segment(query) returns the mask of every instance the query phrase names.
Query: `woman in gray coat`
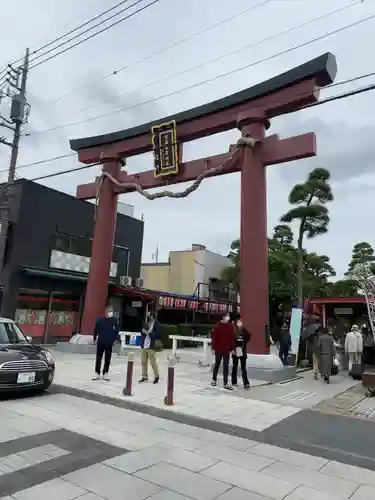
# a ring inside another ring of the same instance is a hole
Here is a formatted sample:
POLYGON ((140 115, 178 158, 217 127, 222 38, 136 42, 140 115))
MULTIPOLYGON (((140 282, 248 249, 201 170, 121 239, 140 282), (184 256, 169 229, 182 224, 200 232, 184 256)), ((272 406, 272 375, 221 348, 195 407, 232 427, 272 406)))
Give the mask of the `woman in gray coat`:
POLYGON ((322 327, 320 333, 318 340, 319 364, 319 370, 321 375, 326 383, 330 383, 330 377, 334 359, 336 355, 336 351, 334 343, 334 339, 329 329, 324 327, 322 327))

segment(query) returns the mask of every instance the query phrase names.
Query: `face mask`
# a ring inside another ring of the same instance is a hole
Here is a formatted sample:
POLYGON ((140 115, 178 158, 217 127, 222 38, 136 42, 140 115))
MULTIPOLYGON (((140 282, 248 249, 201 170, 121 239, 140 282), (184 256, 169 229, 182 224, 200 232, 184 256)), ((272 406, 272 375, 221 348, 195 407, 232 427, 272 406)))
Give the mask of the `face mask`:
POLYGON ((109 318, 113 317, 114 314, 113 311, 108 311, 107 314, 108 319, 109 318))

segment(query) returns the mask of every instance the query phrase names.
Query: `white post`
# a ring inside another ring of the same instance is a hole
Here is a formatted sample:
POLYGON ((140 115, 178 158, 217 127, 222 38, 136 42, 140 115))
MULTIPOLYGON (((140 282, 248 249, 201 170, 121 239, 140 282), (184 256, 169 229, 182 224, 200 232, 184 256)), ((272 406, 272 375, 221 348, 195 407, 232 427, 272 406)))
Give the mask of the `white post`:
POLYGON ((209 342, 205 341, 203 343, 203 360, 204 366, 208 366, 209 362, 208 357, 208 343, 209 342))
POLYGON ((174 357, 176 356, 177 346, 177 340, 178 339, 174 338, 172 340, 172 356, 174 357))

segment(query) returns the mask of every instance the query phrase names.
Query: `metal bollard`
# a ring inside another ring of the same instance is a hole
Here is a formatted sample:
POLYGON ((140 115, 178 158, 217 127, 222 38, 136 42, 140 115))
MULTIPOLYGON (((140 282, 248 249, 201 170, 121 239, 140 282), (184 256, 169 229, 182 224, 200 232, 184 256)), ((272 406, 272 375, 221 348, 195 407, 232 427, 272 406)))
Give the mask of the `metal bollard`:
POLYGON ((169 406, 175 405, 174 404, 174 400, 173 396, 174 390, 174 375, 175 369, 176 359, 174 356, 170 356, 169 358, 168 356, 168 369, 167 390, 167 394, 165 398, 164 399, 164 403, 169 406))
POLYGON ((123 395, 126 396, 132 396, 132 383, 133 379, 134 361, 134 353, 129 353, 128 356, 127 370, 126 379, 126 384, 124 389, 123 390, 123 395))

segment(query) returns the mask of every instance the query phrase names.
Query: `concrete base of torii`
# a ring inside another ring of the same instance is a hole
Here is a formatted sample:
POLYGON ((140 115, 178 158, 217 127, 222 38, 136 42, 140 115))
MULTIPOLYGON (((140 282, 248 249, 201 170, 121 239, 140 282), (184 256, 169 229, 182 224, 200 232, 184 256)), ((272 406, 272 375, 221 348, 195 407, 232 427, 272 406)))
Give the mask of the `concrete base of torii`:
MULTIPOLYGON (((69 342, 58 342, 56 346, 56 350, 67 353, 88 354, 92 354, 96 353, 96 346, 91 335, 76 334, 71 338, 69 342)), ((120 344, 115 343, 113 347, 113 352, 117 353, 120 349, 120 344)))
MULTIPOLYGON (((297 376, 296 368, 293 366, 283 366, 278 356, 274 354, 258 355, 249 353, 247 359, 247 371, 249 379, 262 380, 271 383, 275 383, 282 382, 293 379, 297 376)), ((240 386, 242 383, 240 369, 238 369, 238 382, 240 386)), ((231 373, 232 366, 231 363, 229 373, 231 373)), ((222 366, 219 372, 222 373, 222 366)))

